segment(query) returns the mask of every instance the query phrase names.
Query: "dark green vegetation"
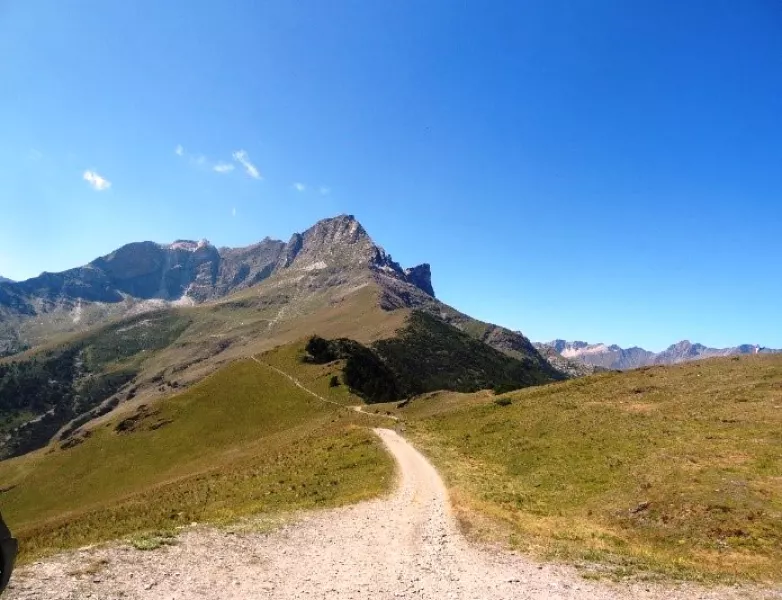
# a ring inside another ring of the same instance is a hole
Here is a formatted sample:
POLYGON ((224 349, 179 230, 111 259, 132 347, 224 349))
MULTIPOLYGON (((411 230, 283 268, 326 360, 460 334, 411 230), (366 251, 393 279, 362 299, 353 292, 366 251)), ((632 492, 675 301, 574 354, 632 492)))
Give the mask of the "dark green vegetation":
POLYGON ((328 340, 315 336, 308 341, 306 348, 308 354, 303 357, 304 361, 309 360, 317 364, 322 364, 340 360, 344 361, 343 370, 343 381, 353 391, 369 402, 386 402, 398 399, 402 394, 395 374, 373 350, 353 340, 342 338, 334 340, 328 340))
MULTIPOLYGON (((44 454, 36 453, 0 462, 0 501, 9 524, 20 538, 25 560, 68 548, 148 531, 169 530, 195 521, 228 522, 248 513, 272 516, 304 508, 328 506, 361 500, 383 491, 392 483, 393 464, 365 424, 369 417, 319 401, 270 368, 248 360, 236 362, 183 393, 102 424, 84 442, 75 447, 44 454)), ((327 374, 313 364, 313 378, 327 388, 327 374)), ((271 361, 285 361, 284 357, 271 356, 271 361)))
POLYGON ((405 327, 394 337, 378 341, 370 348, 348 339, 325 340, 316 336, 310 339, 306 349, 311 360, 318 363, 325 363, 336 360, 344 360, 344 383, 370 403, 387 402, 438 390, 473 392, 483 389, 494 389, 497 393, 550 382, 556 378, 544 372, 533 362, 510 357, 446 323, 420 311, 413 311, 405 327))
POLYGON ((411 316, 408 325, 395 337, 378 341, 374 346, 377 352, 399 377, 403 395, 410 396, 436 390, 450 390, 462 392, 474 392, 482 389, 505 388, 516 389, 550 382, 563 376, 551 375, 541 370, 537 364, 529 360, 513 358, 426 313, 415 311, 411 316))
POLYGON ((81 415, 84 421, 116 406, 118 399, 102 408, 98 406, 135 378, 140 369, 141 362, 151 353, 169 345, 190 325, 190 319, 171 311, 130 318, 33 355, 0 363, 0 439, 6 435, 8 439, 0 442, 0 459, 18 455, 43 447, 62 426, 81 415))
POLYGON ((485 393, 468 396, 444 393, 415 399, 397 413, 407 420, 409 435, 433 460, 445 476, 464 527, 477 537, 504 540, 512 546, 543 556, 585 564, 587 576, 670 576, 689 579, 782 581, 782 356, 759 356, 705 361, 672 367, 655 367, 620 373, 607 373, 547 386, 526 389, 497 398, 485 393))

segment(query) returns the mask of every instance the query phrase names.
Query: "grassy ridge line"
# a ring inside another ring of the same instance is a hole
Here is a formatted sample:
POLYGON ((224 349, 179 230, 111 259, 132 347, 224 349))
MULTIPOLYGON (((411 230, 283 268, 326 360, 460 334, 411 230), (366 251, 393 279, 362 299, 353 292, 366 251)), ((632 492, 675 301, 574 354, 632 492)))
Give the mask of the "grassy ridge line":
POLYGON ((389 488, 393 482, 393 463, 372 434, 360 425, 369 421, 366 417, 320 402, 271 369, 261 369, 249 359, 232 364, 184 393, 167 399, 139 417, 129 432, 116 433, 117 420, 107 423, 80 445, 69 450, 45 454, 37 453, 0 463, 0 479, 9 490, 0 495, 3 513, 22 541, 23 561, 63 549, 116 538, 143 530, 178 527, 194 521, 228 521, 241 515, 259 512, 269 515, 304 508, 331 506, 371 497, 389 488))
POLYGON ((443 393, 414 402, 400 412, 406 417, 408 435, 438 466, 451 489, 454 504, 465 525, 475 537, 496 540, 543 557, 585 564, 588 576, 659 576, 708 581, 752 580, 782 582, 782 388, 782 357, 741 357, 599 375, 504 395, 512 404, 502 407, 490 395, 459 396, 443 393))

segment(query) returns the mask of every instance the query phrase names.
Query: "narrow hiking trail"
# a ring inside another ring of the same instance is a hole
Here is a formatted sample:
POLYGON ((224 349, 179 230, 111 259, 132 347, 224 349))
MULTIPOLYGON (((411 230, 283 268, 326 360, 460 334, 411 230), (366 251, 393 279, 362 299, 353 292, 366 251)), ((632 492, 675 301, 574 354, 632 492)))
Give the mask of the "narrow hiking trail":
POLYGON ((345 409, 352 410, 372 417, 388 419, 398 421, 398 417, 391 415, 384 415, 373 413, 366 411, 364 407, 360 405, 354 405, 350 406, 341 404, 335 401, 327 399, 306 387, 297 379, 284 371, 272 365, 263 362, 254 356, 249 357, 261 366, 266 367, 285 377, 298 387, 319 400, 323 402, 338 406, 345 409))
POLYGON ((285 377, 295 385, 307 393, 311 395, 320 401, 338 406, 342 408, 346 408, 345 406, 335 401, 327 399, 306 387, 297 379, 280 369, 272 365, 263 362, 254 356, 249 357, 258 364, 264 367, 268 368, 285 377))
POLYGON ((391 496, 343 508, 306 514, 301 520, 269 533, 234 533, 207 527, 193 527, 180 535, 178 544, 144 552, 119 544, 62 554, 19 570, 7 600, 57 599, 194 600, 386 599, 399 598, 432 599, 564 599, 615 600, 631 598, 655 599, 782 598, 782 591, 728 588, 706 590, 690 585, 667 587, 652 584, 622 585, 582 580, 572 568, 540 564, 516 555, 473 547, 462 538, 452 518, 445 486, 433 466, 405 440, 389 429, 374 430, 398 463, 399 486, 391 496))

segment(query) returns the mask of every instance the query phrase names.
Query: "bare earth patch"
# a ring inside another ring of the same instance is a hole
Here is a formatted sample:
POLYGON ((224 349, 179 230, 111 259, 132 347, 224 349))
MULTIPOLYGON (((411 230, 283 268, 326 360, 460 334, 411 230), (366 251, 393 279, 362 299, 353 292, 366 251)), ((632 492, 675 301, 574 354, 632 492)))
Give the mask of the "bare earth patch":
POLYGON ((782 599, 782 590, 762 590, 754 587, 702 588, 686 584, 667 588, 658 584, 618 584, 585 580, 569 567, 536 563, 524 557, 469 546, 456 528, 444 485, 434 468, 407 442, 389 429, 375 430, 398 461, 400 486, 393 496, 335 510, 311 513, 300 521, 268 533, 233 533, 211 528, 193 528, 180 535, 177 543, 142 552, 129 545, 112 545, 63 554, 20 569, 9 591, 8 600, 57 599, 199 599, 356 599, 373 598, 476 599, 521 599, 588 598, 592 600, 637 598, 648 599, 684 599, 749 598, 782 599))

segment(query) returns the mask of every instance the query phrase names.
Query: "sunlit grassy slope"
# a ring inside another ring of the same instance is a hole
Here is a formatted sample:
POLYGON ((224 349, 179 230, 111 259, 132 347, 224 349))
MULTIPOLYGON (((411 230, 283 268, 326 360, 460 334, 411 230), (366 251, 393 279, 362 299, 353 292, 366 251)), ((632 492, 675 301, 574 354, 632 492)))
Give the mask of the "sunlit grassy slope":
POLYGON ((56 550, 119 537, 139 531, 175 527, 197 521, 225 521, 249 513, 272 514, 295 509, 352 502, 377 494, 391 485, 393 464, 365 425, 367 417, 319 401, 273 371, 248 359, 232 364, 185 392, 140 409, 137 413, 106 422, 83 443, 71 449, 37 453, 0 463, 0 510, 22 542, 23 561, 56 550))
POLYGON ((600 375, 506 394, 512 404, 503 406, 491 394, 460 395, 441 393, 416 400, 399 412, 407 420, 408 433, 444 473, 465 527, 478 537, 498 539, 541 556, 603 566, 585 568, 593 575, 622 576, 641 573, 710 580, 750 579, 782 581, 782 356, 710 360, 673 367, 660 367, 600 375))
POLYGON ((303 360, 306 355, 304 340, 296 343, 282 346, 256 356, 261 362, 274 366, 295 378, 307 388, 327 399, 345 406, 352 406, 364 404, 361 398, 351 393, 347 386, 340 382, 345 360, 334 361, 326 364, 316 364, 303 360), (338 379, 339 385, 331 387, 330 382, 335 375, 338 379))

